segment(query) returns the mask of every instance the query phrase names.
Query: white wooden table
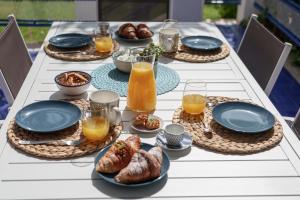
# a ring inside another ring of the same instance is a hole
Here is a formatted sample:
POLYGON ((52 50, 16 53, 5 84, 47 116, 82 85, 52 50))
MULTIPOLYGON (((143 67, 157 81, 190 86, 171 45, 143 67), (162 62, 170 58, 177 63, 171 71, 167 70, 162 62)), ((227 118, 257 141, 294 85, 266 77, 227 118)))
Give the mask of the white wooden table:
MULTIPOLYGON (((232 49, 230 56, 223 60, 204 64, 185 63, 164 58, 160 61, 179 72, 181 80, 179 86, 171 92, 158 96, 157 110, 156 114, 162 117, 166 124, 171 122, 173 110, 180 105, 184 83, 186 79, 202 79, 208 83, 208 95, 217 95, 249 99, 258 104, 266 107, 283 123, 284 137, 279 146, 264 152, 246 156, 230 155, 224 155, 207 151, 194 146, 189 150, 176 154, 170 152, 171 163, 168 178, 152 186, 138 189, 132 189, 113 187, 100 179, 93 173, 93 163, 95 154, 81 158, 66 160, 52 160, 40 159, 26 155, 13 149, 6 141, 6 132, 9 121, 19 109, 26 105, 39 100, 66 98, 59 93, 53 80, 55 75, 63 71, 72 70, 79 70, 90 72, 102 64, 112 62, 111 58, 103 60, 88 62, 66 62, 49 58, 41 49, 7 118, 1 129, 0 150, 0 199, 101 199, 139 197, 162 199, 210 199, 216 200, 223 199, 255 200, 260 199, 268 200, 279 199, 300 200, 300 143, 297 138, 288 127, 262 90, 232 49)), ((225 38, 214 25, 202 23, 181 23, 181 29, 182 35, 208 35, 217 37, 225 42, 225 38)), ((58 22, 53 24, 47 36, 46 40, 55 35, 68 32, 91 33, 96 25, 95 23, 68 23, 58 22)), ((161 26, 161 23, 148 23, 156 33, 154 38, 157 42, 158 30, 161 26)), ((141 141, 154 144, 156 138, 143 137, 141 141)), ((121 98, 120 107, 124 109, 126 102, 126 98, 121 98)), ((111 23, 115 30, 119 23, 111 23)), ((125 122, 131 120, 125 116, 123 119, 125 122)), ((96 90, 91 85, 89 92, 96 90)))

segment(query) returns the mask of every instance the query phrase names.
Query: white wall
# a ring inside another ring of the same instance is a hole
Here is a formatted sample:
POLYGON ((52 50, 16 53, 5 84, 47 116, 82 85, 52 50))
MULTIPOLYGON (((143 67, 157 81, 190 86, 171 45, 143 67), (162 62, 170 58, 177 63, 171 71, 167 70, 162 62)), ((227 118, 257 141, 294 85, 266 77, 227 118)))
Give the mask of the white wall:
POLYGON ((75 1, 76 9, 76 20, 81 21, 98 21, 98 4, 96 0, 92 0, 88 1, 84 0, 86 1, 75 1))
POLYGON ((252 13, 256 13, 255 12, 254 4, 255 0, 241 0, 241 4, 238 7, 237 16, 236 18, 238 22, 240 22, 244 19, 248 19, 251 15, 252 13))
POLYGON ((179 21, 201 21, 202 19, 203 8, 204 4, 204 0, 169 0, 169 18, 178 20, 179 21))

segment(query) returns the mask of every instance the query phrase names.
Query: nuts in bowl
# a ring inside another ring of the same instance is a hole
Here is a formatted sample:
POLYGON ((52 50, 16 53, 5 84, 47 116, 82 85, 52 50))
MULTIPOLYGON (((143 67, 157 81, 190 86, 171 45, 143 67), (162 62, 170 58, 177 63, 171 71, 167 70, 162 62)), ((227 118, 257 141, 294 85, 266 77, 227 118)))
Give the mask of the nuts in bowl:
POLYGON ((55 77, 55 81, 57 85, 57 86, 64 94, 69 95, 79 95, 83 93, 87 90, 89 86, 91 81, 91 77, 88 73, 80 71, 67 71, 69 72, 64 72, 60 74, 59 74, 55 77))

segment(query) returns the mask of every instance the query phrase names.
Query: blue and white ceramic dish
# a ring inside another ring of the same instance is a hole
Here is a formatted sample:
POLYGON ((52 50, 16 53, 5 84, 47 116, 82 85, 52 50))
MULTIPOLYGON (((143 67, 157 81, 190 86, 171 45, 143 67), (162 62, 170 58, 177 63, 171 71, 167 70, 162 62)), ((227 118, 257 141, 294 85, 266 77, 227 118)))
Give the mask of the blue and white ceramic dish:
POLYGON ((184 150, 190 147, 191 147, 192 143, 192 139, 190 135, 188 133, 184 133, 183 138, 179 145, 176 146, 170 145, 167 144, 167 141, 163 132, 161 132, 157 134, 156 139, 156 144, 164 149, 171 151, 179 151, 184 150))
POLYGON ((208 36, 189 36, 181 39, 182 44, 185 46, 195 50, 204 51, 210 51, 219 49, 222 45, 224 43, 220 40, 216 38, 208 36))
POLYGON ((214 107, 212 113, 213 119, 221 125, 225 127, 234 131, 242 133, 253 134, 266 131, 270 129, 274 126, 275 122, 275 118, 269 111, 262 107, 253 104, 242 102, 225 102, 227 103, 222 103, 214 107))
MULTIPOLYGON (((164 177, 166 176, 170 166, 170 162, 168 157, 163 151, 163 162, 161 168, 161 172, 159 177, 155 179, 134 184, 125 184, 116 182, 114 178, 117 174, 117 173, 112 174, 100 173, 95 171, 97 175, 106 181, 112 184, 120 186, 131 187, 137 187, 146 186, 154 183, 160 180, 164 177)), ((96 156, 94 164, 96 165, 100 159, 101 159, 111 146, 112 145, 110 145, 101 150, 97 156, 96 156)), ((142 143, 141 145, 141 149, 148 151, 155 146, 146 143, 142 143)))
POLYGON ((54 46, 58 48, 68 49, 79 48, 87 45, 91 43, 92 41, 92 37, 88 35, 76 33, 66 33, 68 34, 63 34, 57 35, 51 38, 50 37, 49 43, 54 46))
POLYGON ((81 110, 74 104, 63 101, 49 100, 43 101, 38 102, 28 105, 20 110, 16 115, 16 121, 17 125, 24 129, 35 132, 42 133, 47 133, 62 130, 71 126, 75 124, 80 120, 81 116, 81 110))

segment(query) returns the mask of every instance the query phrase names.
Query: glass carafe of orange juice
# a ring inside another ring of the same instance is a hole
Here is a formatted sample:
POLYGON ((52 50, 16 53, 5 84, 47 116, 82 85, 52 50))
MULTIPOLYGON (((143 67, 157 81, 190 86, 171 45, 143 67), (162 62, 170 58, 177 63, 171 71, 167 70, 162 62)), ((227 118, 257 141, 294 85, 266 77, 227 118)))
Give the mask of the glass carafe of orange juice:
POLYGON ((93 141, 97 141, 101 142, 105 141, 109 132, 109 126, 110 128, 107 111, 104 107, 103 109, 95 111, 92 111, 89 109, 84 110, 82 114, 82 130, 83 134, 88 140, 93 141))
POLYGON ((182 101, 182 105, 183 109, 186 113, 193 114, 199 114, 203 113, 206 106, 206 83, 202 81, 198 80, 187 80, 187 81, 185 85, 183 97, 182 101))
POLYGON ((136 56, 134 62, 132 62, 132 69, 130 75, 128 86, 128 90, 127 105, 130 110, 137 112, 150 112, 155 110, 156 104, 156 85, 153 68, 154 63, 155 59, 155 54, 150 56, 136 56))
POLYGON ((95 34, 95 43, 96 51, 100 53, 107 53, 112 51, 113 47, 113 42, 109 28, 109 23, 105 22, 103 22, 98 24, 98 29, 96 29, 95 34))

